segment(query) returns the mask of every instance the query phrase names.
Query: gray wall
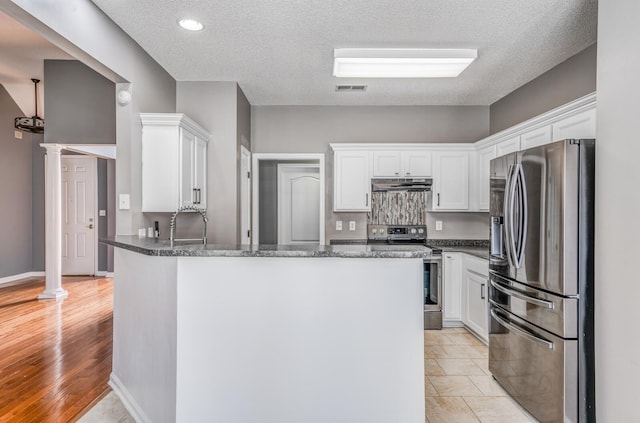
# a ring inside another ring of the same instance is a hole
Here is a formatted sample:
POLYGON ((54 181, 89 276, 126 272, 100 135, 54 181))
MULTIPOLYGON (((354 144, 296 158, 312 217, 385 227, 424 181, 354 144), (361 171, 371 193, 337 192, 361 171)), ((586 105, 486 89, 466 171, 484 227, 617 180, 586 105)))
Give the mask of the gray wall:
POLYGON ((490 130, 493 134, 576 99, 596 91, 597 44, 594 44, 563 62, 526 84, 492 104, 490 108, 490 130))
MULTIPOLYGON (((44 99, 47 110, 44 138, 44 143, 87 144, 114 144, 116 139, 115 92, 115 84, 80 62, 69 60, 44 60, 44 99)), ((109 211, 107 187, 114 185, 108 182, 107 166, 103 159, 99 159, 97 180, 98 192, 98 208, 109 211)), ((34 270, 44 270, 44 232, 34 232, 34 270)), ((44 171, 33 181, 34 209, 44 211, 44 171)), ((113 263, 109 261, 109 246, 98 244, 98 270, 107 271, 113 268, 113 263)), ((115 222, 115 214, 107 213, 107 217, 98 217, 98 236, 106 236, 109 222, 115 222)), ((34 166, 44 167, 44 148, 40 148, 34 156, 34 166)), ((40 213, 41 222, 37 222, 37 227, 44 230, 44 214, 40 213)))
POLYGON ((293 152, 304 153, 325 153, 329 143, 386 143, 395 142, 402 143, 449 142, 461 143, 477 141, 487 136, 489 128, 489 106, 370 106, 366 107, 352 106, 252 106, 252 147, 254 153, 293 152))
POLYGON ((207 215, 209 220, 208 229, 208 238, 214 243, 236 243, 238 238, 238 156, 238 91, 236 82, 177 82, 176 108, 178 112, 184 113, 206 129, 211 136, 208 147, 208 160, 207 215))
POLYGON ((265 160, 259 160, 259 186, 258 190, 259 204, 259 240, 261 244, 277 244, 278 235, 277 202, 277 161, 265 160))
POLYGON ((598 95, 596 163, 596 233, 595 290, 597 419, 601 422, 640 422, 640 408, 638 404, 638 382, 640 378, 640 363, 638 357, 640 346, 637 327, 640 287, 637 264, 640 254, 640 231, 638 182, 640 178, 638 159, 640 155, 638 104, 640 80, 640 50, 638 50, 640 2, 624 0, 612 0, 599 2, 598 41, 598 95))
MULTIPOLYGON (((455 143, 476 142, 489 134, 489 106, 376 106, 362 107, 352 106, 253 106, 252 111, 252 145, 254 153, 325 153, 326 241, 334 239, 366 239, 367 213, 333 213, 333 158, 328 143, 432 143, 436 142, 455 143), (335 231, 336 220, 343 220, 343 231, 335 231), (348 231, 348 221, 356 221, 356 231, 348 231)), ((467 224, 461 223, 466 215, 448 213, 441 216, 445 230, 441 232, 430 231, 430 236, 442 238, 488 238, 488 223, 480 217, 471 218, 467 224)))
POLYGON ((141 208, 141 125, 138 114, 142 112, 175 112, 176 92, 175 80, 135 42, 89 0, 76 0, 72 2, 46 2, 30 0, 14 0, 10 2, 0 2, 0 9, 29 28, 33 28, 51 42, 116 84, 116 90, 125 88, 131 91, 132 99, 128 105, 118 105, 116 111, 116 139, 118 159, 116 163, 116 193, 131 194, 131 210, 116 210, 116 233, 121 234, 134 234, 144 224, 141 208))
POLYGON ((40 141, 42 136, 33 136, 28 133, 23 133, 23 139, 14 139, 14 118, 24 114, 1 84, 0 86, 0 198, 2 205, 0 209, 0 220, 3 224, 0 237, 0 278, 16 275, 32 271, 32 200, 31 195, 32 173, 32 143, 40 141))

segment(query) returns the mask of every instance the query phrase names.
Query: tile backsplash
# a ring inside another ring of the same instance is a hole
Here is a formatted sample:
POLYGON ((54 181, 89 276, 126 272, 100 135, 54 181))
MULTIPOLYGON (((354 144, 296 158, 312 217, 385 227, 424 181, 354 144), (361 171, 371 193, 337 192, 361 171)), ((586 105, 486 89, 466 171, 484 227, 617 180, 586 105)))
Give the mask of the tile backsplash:
POLYGON ((367 224, 423 225, 426 224, 426 220, 425 213, 427 205, 427 191, 389 191, 385 192, 372 192, 371 212, 367 213, 367 224))

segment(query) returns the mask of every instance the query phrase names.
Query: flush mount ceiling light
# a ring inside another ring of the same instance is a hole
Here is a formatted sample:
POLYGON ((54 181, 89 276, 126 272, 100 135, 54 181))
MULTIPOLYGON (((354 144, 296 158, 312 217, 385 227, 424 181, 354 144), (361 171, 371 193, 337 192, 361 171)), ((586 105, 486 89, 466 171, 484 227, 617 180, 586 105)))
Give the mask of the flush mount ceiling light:
POLYGON ((204 25, 196 20, 183 18, 185 19, 179 19, 178 22, 179 26, 183 28, 184 29, 191 31, 199 31, 203 29, 204 25))
POLYGON ((343 48, 334 50, 334 62, 333 75, 337 77, 368 78, 429 78, 456 77, 472 62, 477 58, 477 49, 369 49, 343 48))

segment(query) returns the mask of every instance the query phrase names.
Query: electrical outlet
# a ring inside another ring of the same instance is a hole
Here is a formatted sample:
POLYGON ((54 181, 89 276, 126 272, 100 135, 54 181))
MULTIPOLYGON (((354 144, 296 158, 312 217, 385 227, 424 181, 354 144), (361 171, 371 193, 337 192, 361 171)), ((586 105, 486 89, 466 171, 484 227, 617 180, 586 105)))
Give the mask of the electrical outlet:
POLYGON ((99 210, 99 216, 102 217, 106 216, 106 210, 99 210))
POLYGON ((145 228, 140 228, 142 229, 139 229, 138 235, 141 239, 142 238, 146 236, 146 232, 145 228))
POLYGON ((356 222, 354 221, 349 221, 349 231, 355 231, 356 229, 356 222))
POLYGON ((340 220, 339 220, 337 221, 336 222, 336 231, 341 231, 343 230, 343 226, 342 223, 344 223, 340 220))
POLYGON ((14 137, 17 139, 22 139, 23 137, 23 135, 21 131, 14 131, 14 137))
POLYGON ((443 222, 441 221, 436 221, 436 223, 435 227, 436 231, 442 231, 443 229, 443 222))

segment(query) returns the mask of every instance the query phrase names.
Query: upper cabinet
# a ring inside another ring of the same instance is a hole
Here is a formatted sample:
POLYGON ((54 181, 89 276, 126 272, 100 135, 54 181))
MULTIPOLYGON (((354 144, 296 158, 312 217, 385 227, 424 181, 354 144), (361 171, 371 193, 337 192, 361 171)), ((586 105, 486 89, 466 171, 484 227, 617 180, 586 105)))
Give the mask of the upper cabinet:
POLYGON ((501 141, 495 144, 496 150, 496 158, 510 153, 515 152, 520 150, 520 135, 515 137, 509 138, 501 141))
POLYGON ((596 138, 596 109, 590 109, 566 118, 557 122, 552 125, 553 139, 558 140, 572 138, 583 139, 596 138))
POLYGON ((435 211, 454 210, 469 210, 469 151, 462 151, 452 150, 450 151, 438 151, 434 153, 434 172, 433 185, 432 208, 435 211))
POLYGON ((334 199, 333 210, 343 212, 363 212, 370 211, 371 197, 371 174, 370 170, 371 152, 358 149, 353 150, 345 149, 341 149, 332 145, 334 149, 334 199))
POLYGON ((416 150, 407 150, 403 151, 395 150, 373 150, 373 164, 372 177, 406 178, 421 177, 432 177, 432 152, 421 149, 416 150))
POLYGON ((142 131, 142 212, 174 212, 180 206, 195 206, 206 210, 207 204, 207 148, 209 136, 203 128, 183 114, 165 113, 141 113, 142 131))
POLYGON ((478 210, 489 211, 490 185, 490 161, 496 157, 497 145, 492 145, 479 150, 476 157, 477 161, 477 170, 478 172, 476 182, 477 180, 477 202, 478 210))
POLYGON ((520 144, 522 149, 526 149, 550 143, 553 139, 552 132, 552 125, 547 125, 525 133, 521 135, 520 144))

